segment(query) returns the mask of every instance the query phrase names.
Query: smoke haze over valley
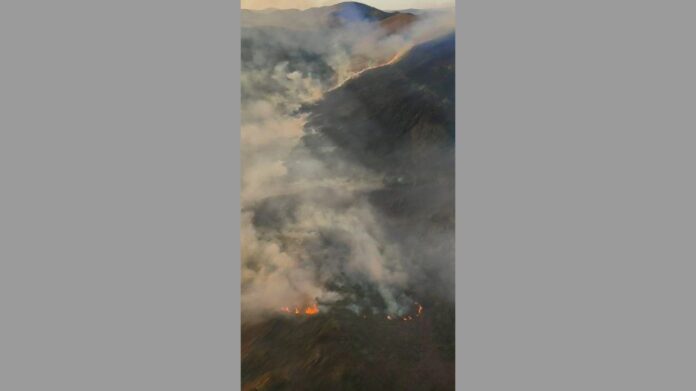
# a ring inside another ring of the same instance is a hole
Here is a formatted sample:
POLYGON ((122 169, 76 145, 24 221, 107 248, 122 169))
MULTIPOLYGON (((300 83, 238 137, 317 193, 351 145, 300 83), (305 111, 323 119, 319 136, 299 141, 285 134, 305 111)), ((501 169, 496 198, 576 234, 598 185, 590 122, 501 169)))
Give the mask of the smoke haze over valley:
POLYGON ((241 130, 242 190, 242 364, 244 389, 449 389, 453 388, 454 284, 454 15, 448 10, 409 12, 386 12, 357 2, 302 10, 242 11, 242 126, 241 130), (392 371, 384 352, 403 348, 418 340, 420 356, 405 355, 400 365, 419 369, 422 379, 406 388, 399 388, 400 380, 376 380, 379 376, 358 367, 348 370, 345 360, 370 360, 387 375, 392 371), (347 347, 341 342, 343 333, 365 338, 363 347, 347 347), (388 332, 389 336, 370 342, 366 341, 388 332), (389 328, 403 324, 396 334, 389 328))

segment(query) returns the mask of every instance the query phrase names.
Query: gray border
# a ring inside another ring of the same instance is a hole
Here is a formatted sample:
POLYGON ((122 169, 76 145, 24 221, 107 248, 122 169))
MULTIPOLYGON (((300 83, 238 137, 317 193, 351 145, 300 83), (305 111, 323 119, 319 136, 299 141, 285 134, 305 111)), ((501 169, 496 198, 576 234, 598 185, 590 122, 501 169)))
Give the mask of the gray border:
MULTIPOLYGON (((234 270, 232 274, 234 278, 231 287, 234 292, 230 295, 231 303, 229 309, 234 320, 234 323, 230 330, 233 343, 230 347, 232 356, 233 365, 230 374, 230 379, 233 383, 224 388, 235 390, 241 389, 241 340, 241 220, 241 161, 239 155, 232 166, 233 173, 232 177, 234 189, 233 205, 234 209, 232 215, 234 224, 232 246, 235 251, 232 257, 234 270)), ((236 6, 232 16, 233 29, 231 51, 233 58, 231 71, 233 75, 232 87, 235 92, 233 102, 235 120, 234 143, 230 145, 233 151, 240 151, 241 127, 241 87, 240 83, 241 67, 241 33, 240 20, 241 8, 236 6)))
POLYGON ((0 185, 2 201, 0 212, 0 390, 227 390, 239 388, 239 118, 239 39, 238 28, 239 2, 141 1, 44 1, 38 2, 2 2, 0 13, 0 46, 2 61, 0 85, 0 185))
POLYGON ((463 26, 466 20, 466 13, 461 3, 455 4, 456 10, 456 50, 455 54, 456 68, 455 78, 456 88, 456 116, 455 120, 456 130, 456 144, 455 157, 456 161, 455 180, 456 205, 455 210, 455 305, 456 346, 455 351, 456 369, 455 382, 457 389, 462 389, 463 382, 462 377, 465 372, 464 360, 465 338, 466 307, 464 303, 464 292, 460 284, 464 279, 464 269, 463 265, 464 259, 462 248, 464 242, 463 231, 462 201, 464 188, 463 183, 463 162, 461 158, 463 152, 463 143, 465 139, 463 121, 462 117, 466 107, 464 102, 463 75, 465 58, 464 53, 465 47, 463 38, 465 30, 463 26))
POLYGON ((696 191, 693 183, 695 118, 693 114, 696 61, 692 50, 694 5, 687 2, 611 1, 459 1, 458 36, 458 76, 457 227, 458 389, 471 390, 696 390, 696 379, 693 375, 696 320, 693 314, 695 248, 693 244, 696 191))

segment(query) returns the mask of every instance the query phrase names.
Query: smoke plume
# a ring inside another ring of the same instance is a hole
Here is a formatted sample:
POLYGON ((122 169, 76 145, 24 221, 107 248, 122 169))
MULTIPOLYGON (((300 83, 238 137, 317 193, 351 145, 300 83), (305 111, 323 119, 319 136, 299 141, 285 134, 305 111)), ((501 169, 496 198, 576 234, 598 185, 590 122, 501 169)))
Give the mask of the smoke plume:
MULTIPOLYGON (((294 29, 292 25, 261 26, 249 19, 242 30, 242 101, 241 148, 242 170, 242 321, 249 322, 277 314, 280 308, 318 304, 321 311, 341 304, 359 311, 399 314, 414 302, 407 292, 409 284, 419 281, 417 269, 409 255, 412 251, 386 229, 383 216, 370 201, 369 194, 384 187, 384 175, 360 164, 341 152, 341 146, 326 142, 321 147, 332 159, 322 159, 304 142, 306 117, 303 108, 365 69, 385 63, 417 44, 453 28, 453 16, 442 12, 430 17, 424 16, 398 33, 389 33, 374 23, 359 21, 344 27, 317 26, 311 29, 294 29)), ((434 233, 429 240, 436 242, 449 244, 434 233)))

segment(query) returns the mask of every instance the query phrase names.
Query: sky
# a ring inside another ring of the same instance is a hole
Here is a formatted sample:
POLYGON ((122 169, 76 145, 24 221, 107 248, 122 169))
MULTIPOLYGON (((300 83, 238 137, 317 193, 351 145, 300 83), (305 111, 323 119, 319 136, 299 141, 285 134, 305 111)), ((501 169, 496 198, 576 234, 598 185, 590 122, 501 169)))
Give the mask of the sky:
MULTIPOLYGON (((245 9, 286 8, 293 8, 304 9, 319 6, 335 4, 343 0, 241 0, 241 8, 245 9)), ((392 10, 414 8, 423 8, 450 7, 454 5, 455 0, 368 0, 360 2, 382 10, 392 10)))

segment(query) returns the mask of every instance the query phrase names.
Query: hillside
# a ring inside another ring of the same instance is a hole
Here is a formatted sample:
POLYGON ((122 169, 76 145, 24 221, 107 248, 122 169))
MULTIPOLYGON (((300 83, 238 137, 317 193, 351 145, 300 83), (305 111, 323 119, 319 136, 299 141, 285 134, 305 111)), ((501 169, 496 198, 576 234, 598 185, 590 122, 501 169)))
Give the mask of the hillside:
MULTIPOLYGON (((393 64, 367 71, 325 95, 321 101, 308 108, 309 116, 304 143, 327 164, 346 160, 355 161, 385 175, 386 187, 364 194, 380 213, 381 222, 393 241, 398 242, 409 256, 403 259, 413 270, 421 270, 412 279, 406 293, 424 306, 422 313, 414 309, 402 318, 386 318, 384 313, 354 312, 339 303, 314 316, 290 315, 243 326, 242 368, 244 391, 277 390, 418 390, 429 391, 454 389, 454 325, 453 284, 453 233, 454 191, 453 187, 454 131, 454 36, 448 35, 415 47, 393 64), (321 148, 332 144, 338 148, 321 148)), ((292 202, 282 204, 274 198, 272 211, 259 213, 268 229, 279 224, 279 217, 270 218, 279 212, 293 214, 292 202)), ((346 285, 341 290, 348 297, 370 296, 370 286, 346 285)))
POLYGON ((305 143, 312 145, 321 145, 325 137, 365 165, 378 171, 402 171, 422 181, 431 181, 434 177, 432 173, 451 174, 454 140, 454 33, 443 37, 420 45, 412 49, 398 61, 393 64, 369 70, 326 95, 323 100, 306 109, 310 112, 305 143))
POLYGON ((335 172, 340 173, 343 166, 340 161, 356 162, 384 176, 385 187, 367 195, 380 214, 382 223, 392 239, 397 242, 411 255, 408 259, 422 271, 414 278, 416 291, 421 286, 430 286, 428 292, 419 292, 447 297, 453 292, 454 281, 448 271, 453 272, 454 187, 455 135, 455 39, 452 33, 414 47, 399 60, 392 64, 366 71, 338 88, 326 94, 322 100, 304 109, 309 113, 303 144, 335 172))
MULTIPOLYGON (((248 217, 248 251, 243 253, 243 299, 248 293, 247 310, 242 315, 242 390, 247 391, 291 390, 428 391, 454 390, 454 356, 455 320, 454 297, 454 36, 448 26, 432 19, 409 30, 420 18, 410 13, 384 12, 360 3, 345 3, 307 10, 266 10, 247 13, 247 26, 242 28, 242 97, 250 111, 243 112, 243 136, 263 134, 269 144, 249 144, 244 162, 249 174, 272 172, 271 185, 242 207, 248 217), (415 39, 410 33, 427 23, 442 29, 415 39), (288 128, 296 125, 295 138, 288 142, 281 138, 288 128), (300 98, 317 89, 322 90, 310 99, 300 98)), ((250 189, 262 182, 250 174, 250 189)))
POLYGON ((395 319, 390 321, 383 316, 357 316, 351 312, 341 312, 321 313, 313 317, 299 316, 280 318, 254 325, 243 325, 242 357, 243 391, 297 390, 308 391, 336 390, 375 391, 397 390, 402 391, 433 391, 454 389, 454 333, 449 331, 454 321, 454 312, 446 308, 433 307, 433 312, 424 311, 420 316, 412 316, 412 320, 395 319))

